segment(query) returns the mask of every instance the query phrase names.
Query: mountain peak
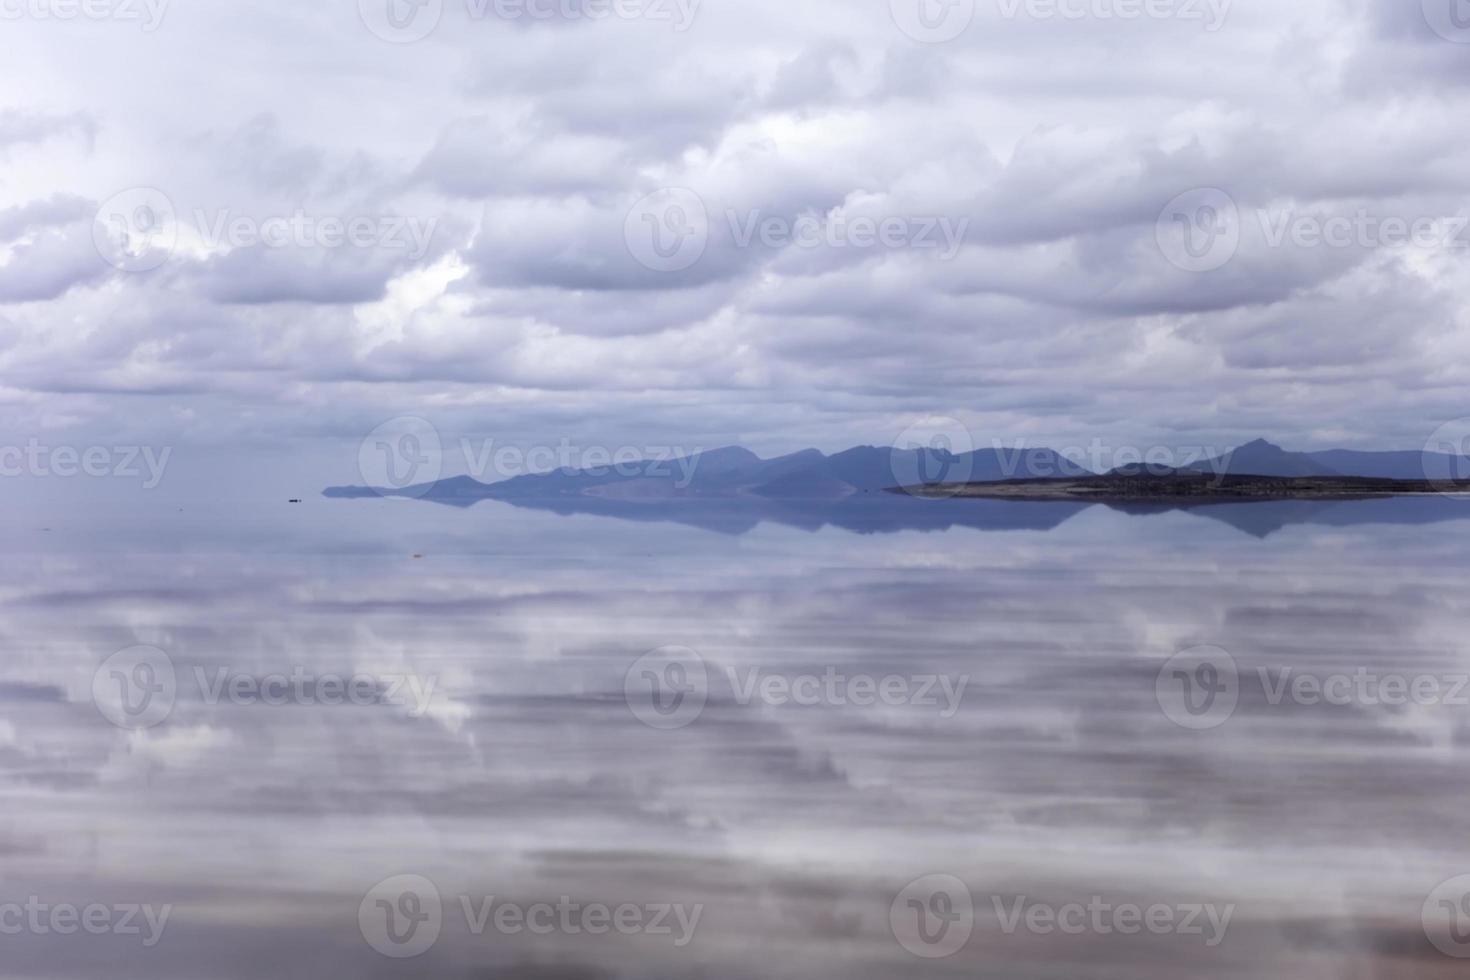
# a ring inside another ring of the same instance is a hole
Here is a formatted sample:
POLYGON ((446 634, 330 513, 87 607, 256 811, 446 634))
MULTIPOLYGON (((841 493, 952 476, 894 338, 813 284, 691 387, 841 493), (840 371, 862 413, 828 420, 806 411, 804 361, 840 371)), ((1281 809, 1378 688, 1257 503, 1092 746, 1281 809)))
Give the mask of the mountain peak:
POLYGON ((1296 477, 1341 475, 1309 454, 1289 451, 1263 438, 1258 438, 1231 451, 1222 457, 1197 464, 1192 468, 1218 473, 1241 475, 1296 477))
POLYGON ((761 462, 760 457, 750 450, 740 446, 728 446, 693 454, 692 458, 697 460, 702 464, 724 466, 747 466, 761 462))

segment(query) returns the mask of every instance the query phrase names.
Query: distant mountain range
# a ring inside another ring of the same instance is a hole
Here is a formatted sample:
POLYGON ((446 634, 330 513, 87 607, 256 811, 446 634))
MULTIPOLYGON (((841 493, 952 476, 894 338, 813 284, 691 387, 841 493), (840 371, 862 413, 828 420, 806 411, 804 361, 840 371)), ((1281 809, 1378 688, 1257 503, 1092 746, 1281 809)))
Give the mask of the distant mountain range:
MULTIPOLYGON (((353 486, 327 488, 323 495, 338 498, 404 496, 460 505, 478 500, 533 501, 574 497, 625 503, 732 498, 823 501, 931 484, 1041 479, 1090 475, 1092 471, 1047 448, 985 449, 959 455, 944 450, 879 448, 865 445, 829 456, 813 449, 767 460, 742 447, 729 447, 672 460, 649 460, 613 467, 521 476, 490 484, 465 475, 396 489, 353 486)), ((1349 476, 1404 480, 1448 479, 1470 477, 1470 458, 1417 452, 1362 452, 1341 450, 1307 453, 1290 452, 1262 439, 1215 458, 1194 463, 1188 468, 1213 474, 1286 477, 1349 476)))

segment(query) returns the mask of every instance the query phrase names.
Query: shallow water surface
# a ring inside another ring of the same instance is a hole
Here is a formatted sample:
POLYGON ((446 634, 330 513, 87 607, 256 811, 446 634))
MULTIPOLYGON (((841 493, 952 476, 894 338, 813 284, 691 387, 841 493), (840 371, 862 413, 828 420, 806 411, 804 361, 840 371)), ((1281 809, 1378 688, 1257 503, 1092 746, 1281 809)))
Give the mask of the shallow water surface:
POLYGON ((1470 925, 1470 901, 1440 884, 1470 871, 1470 691, 1455 688, 1470 671, 1470 502, 1439 498, 1304 506, 1264 504, 1133 514, 1103 507, 928 500, 668 511, 310 500, 303 504, 142 504, 0 517, 8 559, 0 573, 0 941, 7 977, 465 976, 470 977, 1452 977, 1465 965, 1444 953, 1470 925), (121 929, 119 908, 170 909, 162 928, 121 929), (131 684, 156 685, 174 682, 139 714, 118 713, 131 684), (50 915, 54 906, 99 907, 96 934, 50 915))

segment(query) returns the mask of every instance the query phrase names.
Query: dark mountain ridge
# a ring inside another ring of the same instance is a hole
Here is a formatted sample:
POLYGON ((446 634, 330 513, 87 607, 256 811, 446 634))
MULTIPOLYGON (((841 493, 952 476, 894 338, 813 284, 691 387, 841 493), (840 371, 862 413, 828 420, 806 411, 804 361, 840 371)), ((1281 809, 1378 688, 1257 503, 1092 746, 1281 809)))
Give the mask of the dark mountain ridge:
MULTIPOLYGON (((742 497, 775 500, 837 500, 899 488, 1089 477, 1098 475, 1048 448, 983 449, 961 454, 931 449, 895 449, 863 445, 828 456, 815 448, 765 460, 744 447, 732 446, 677 458, 641 461, 606 467, 520 476, 494 483, 458 476, 398 489, 351 486, 327 488, 323 495, 338 498, 400 496, 448 502, 470 502, 481 499, 514 501, 580 497, 633 503, 742 497)), ((1470 458, 1415 452, 1374 453, 1337 450, 1300 454, 1259 439, 1224 455, 1194 463, 1188 470, 1213 476, 1251 476, 1280 478, 1353 477, 1393 480, 1448 480, 1470 478, 1470 458)), ((1153 472, 1182 473, 1138 464, 1112 472, 1119 476, 1153 472)))

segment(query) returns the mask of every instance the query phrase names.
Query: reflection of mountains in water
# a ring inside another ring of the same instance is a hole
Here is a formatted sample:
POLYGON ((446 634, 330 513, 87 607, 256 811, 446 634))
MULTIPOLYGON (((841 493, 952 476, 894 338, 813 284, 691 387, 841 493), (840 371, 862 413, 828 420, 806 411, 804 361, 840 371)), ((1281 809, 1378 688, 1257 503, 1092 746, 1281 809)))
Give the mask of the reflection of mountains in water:
POLYGON ((1222 522, 1252 536, 1264 538, 1291 525, 1312 525, 1339 527, 1374 524, 1412 526, 1470 519, 1470 496, 1422 495, 1338 500, 1321 499, 1275 500, 1201 504, 1176 507, 1165 505, 1110 505, 1113 509, 1132 514, 1152 514, 1178 509, 1222 522))
POLYGON ((901 495, 875 494, 841 500, 816 500, 760 498, 664 501, 648 504, 585 497, 511 500, 513 506, 552 511, 564 515, 588 514, 633 521, 678 523, 717 533, 737 535, 748 533, 763 523, 772 523, 814 532, 830 526, 857 533, 872 534, 905 531, 945 531, 959 526, 985 530, 1052 530, 1089 505, 1064 503, 1015 504, 992 501, 928 501, 901 495))
POLYGON ((1218 521, 1255 537, 1264 538, 1293 524, 1345 527, 1368 524, 1419 525, 1470 519, 1470 498, 1429 496, 1334 500, 1267 500, 1235 503, 1133 504, 1078 502, 1037 502, 979 499, 926 499, 891 493, 867 493, 840 499, 690 498, 638 502, 581 495, 503 498, 431 492, 420 496, 423 501, 467 509, 485 500, 567 516, 586 515, 649 523, 675 523, 721 534, 744 535, 766 522, 814 532, 829 526, 863 534, 947 530, 960 527, 989 531, 1048 531, 1091 507, 1104 507, 1131 515, 1146 516, 1181 511, 1218 521))
MULTIPOLYGON (((1090 506, 1109 506, 1126 513, 1146 514, 1185 509, 1261 537, 1292 524, 1354 525, 1368 523, 1417 524, 1470 518, 1470 502, 1438 496, 1361 499, 1293 499, 1190 503, 1187 499, 1155 503, 973 499, 926 500, 888 492, 892 487, 1089 475, 1088 471, 1050 449, 983 449, 961 454, 930 448, 897 449, 863 446, 829 456, 812 449, 768 460, 737 446, 669 460, 641 460, 627 466, 519 476, 493 484, 464 475, 389 491, 360 486, 328 488, 324 496, 335 498, 407 497, 464 508, 486 499, 565 515, 588 514, 642 522, 673 522, 725 534, 743 535, 765 521, 813 531, 829 525, 860 533, 946 530, 955 526, 989 530, 1050 530, 1090 506)), ((1326 462, 1353 469, 1354 476, 1423 480, 1426 475, 1470 473, 1470 460, 1416 453, 1291 453, 1261 439, 1197 467, 1209 473, 1296 477, 1338 474, 1326 462)))

